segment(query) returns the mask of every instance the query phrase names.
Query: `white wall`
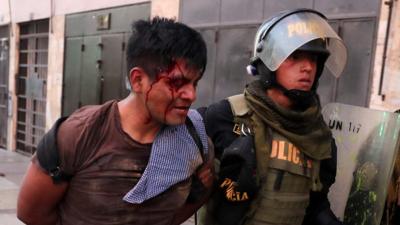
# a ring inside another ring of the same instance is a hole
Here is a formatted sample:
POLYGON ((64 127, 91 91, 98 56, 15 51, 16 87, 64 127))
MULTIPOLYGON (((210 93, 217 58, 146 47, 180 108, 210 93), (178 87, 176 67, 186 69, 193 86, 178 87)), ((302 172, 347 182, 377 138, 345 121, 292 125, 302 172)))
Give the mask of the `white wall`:
POLYGON ((10 23, 10 9, 11 11, 11 22, 15 23, 16 22, 22 22, 39 19, 48 18, 50 14, 50 4, 51 0, 37 0, 33 1, 29 0, 0 0, 0 25, 10 23), (11 5, 8 4, 11 3, 11 5))
POLYGON ((179 17, 179 12, 180 0, 152 0, 151 7, 151 17, 160 16, 171 18, 173 18, 177 20, 179 20, 178 15, 179 17))
MULTIPOLYGON (((52 15, 62 15, 93 10, 120 6, 139 3, 146 2, 151 2, 148 0, 33 0, 10 0, 11 4, 11 16, 12 23, 17 23, 40 19, 48 18, 52 15)), ((9 4, 9 0, 0 0, 0 25, 4 24, 8 24, 10 21, 9 4)))
POLYGON ((9 3, 8 0, 0 0, 0 25, 8 24, 10 21, 9 7, 9 3))
POLYGON ((46 130, 50 129, 53 123, 61 116, 62 98, 62 84, 63 80, 64 56, 64 49, 65 19, 65 15, 58 15, 51 18, 52 28, 53 32, 50 32, 49 37, 49 47, 48 52, 49 56, 48 61, 47 93, 46 112, 46 130))
POLYGON ((53 0, 55 3, 55 15, 58 15, 74 13, 79 12, 90 11, 98 9, 107 8, 126 5, 145 2, 150 2, 150 0, 53 0))
POLYGON ((19 33, 19 28, 16 24, 12 24, 10 28, 12 34, 10 37, 10 50, 9 57, 10 61, 9 68, 9 92, 11 96, 12 100, 11 110, 12 112, 12 117, 8 117, 8 130, 7 134, 8 138, 7 145, 7 149, 15 150, 16 142, 15 144, 16 130, 17 106, 16 104, 17 100, 15 86, 16 88, 15 81, 15 74, 17 74, 18 69, 19 51, 18 47, 19 33))

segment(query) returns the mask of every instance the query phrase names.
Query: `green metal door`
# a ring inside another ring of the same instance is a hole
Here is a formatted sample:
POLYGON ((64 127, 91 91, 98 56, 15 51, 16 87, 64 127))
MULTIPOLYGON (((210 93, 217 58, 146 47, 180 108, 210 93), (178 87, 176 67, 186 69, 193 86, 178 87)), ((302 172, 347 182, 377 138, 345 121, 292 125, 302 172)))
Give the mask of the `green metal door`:
POLYGON ((63 97, 63 115, 68 115, 74 111, 75 109, 79 108, 81 104, 80 99, 80 76, 82 56, 81 52, 83 47, 83 38, 79 37, 77 38, 71 38, 66 40, 65 64, 63 88, 64 92, 63 97))
POLYGON ((123 48, 124 48, 123 39, 123 34, 113 34, 111 35, 107 35, 102 37, 102 42, 103 46, 102 51, 102 57, 100 73, 101 75, 101 87, 100 91, 101 99, 101 103, 109 100, 118 98, 119 99, 126 96, 122 96, 121 89, 125 88, 121 86, 126 74, 122 74, 123 68, 122 70, 123 61, 125 60, 123 48))
POLYGON ((91 105, 100 103, 100 74, 99 70, 101 66, 101 38, 97 36, 92 37, 84 37, 83 42, 82 63, 81 67, 80 80, 80 105, 91 105))
POLYGON ((130 26, 132 22, 141 19, 147 19, 150 15, 150 3, 144 3, 116 8, 69 15, 66 18, 66 46, 64 76, 62 112, 63 115, 68 115, 81 106, 93 104, 100 104, 112 99, 121 99, 127 96, 129 92, 126 88, 126 82, 127 72, 125 60, 125 47, 130 35, 130 26))
POLYGON ((96 36, 92 36, 90 37, 76 37, 67 39, 66 44, 64 79, 63 92, 63 115, 65 116, 70 114, 79 107, 86 105, 100 104, 100 84, 101 50, 102 46, 100 37, 96 36))

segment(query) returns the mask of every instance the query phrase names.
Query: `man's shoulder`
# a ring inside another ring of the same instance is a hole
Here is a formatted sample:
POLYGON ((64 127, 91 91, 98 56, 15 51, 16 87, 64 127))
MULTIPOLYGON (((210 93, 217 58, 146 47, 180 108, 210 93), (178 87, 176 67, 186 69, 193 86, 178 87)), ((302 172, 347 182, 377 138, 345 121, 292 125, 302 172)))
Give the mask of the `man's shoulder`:
POLYGON ((86 106, 79 109, 70 115, 60 126, 56 134, 57 146, 62 167, 68 174, 75 174, 77 170, 83 166, 86 159, 89 159, 94 156, 98 149, 96 146, 103 141, 106 134, 110 134, 107 130, 109 126, 107 122, 116 106, 116 101, 111 101, 102 105, 86 106))
POLYGON ((118 103, 114 100, 112 100, 100 105, 90 105, 84 106, 78 109, 72 113, 66 121, 67 123, 70 122, 74 121, 80 123, 85 123, 102 118, 108 114, 114 105, 118 103))
POLYGON ((90 105, 84 106, 78 109, 72 113, 69 117, 71 118, 83 120, 87 120, 97 116, 99 116, 109 111, 114 104, 118 104, 116 100, 112 100, 110 101, 103 103, 105 104, 97 105, 90 105))
POLYGON ((78 109, 71 114, 60 126, 60 132, 71 135, 76 135, 86 128, 92 129, 89 127, 101 124, 107 117, 112 108, 117 102, 114 100, 105 103, 101 105, 88 105, 78 109))

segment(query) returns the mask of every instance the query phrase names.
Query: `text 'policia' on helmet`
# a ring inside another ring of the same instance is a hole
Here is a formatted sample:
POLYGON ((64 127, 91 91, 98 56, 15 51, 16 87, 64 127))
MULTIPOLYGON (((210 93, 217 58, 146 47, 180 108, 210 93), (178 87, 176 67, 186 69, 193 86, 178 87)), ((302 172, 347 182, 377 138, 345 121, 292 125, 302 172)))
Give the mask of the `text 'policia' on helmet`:
POLYGON ((255 38, 253 55, 248 72, 253 75, 261 75, 266 72, 269 73, 276 71, 285 59, 287 59, 295 50, 310 51, 315 52, 320 55, 322 59, 319 63, 316 76, 318 79, 322 72, 324 64, 333 75, 338 78, 342 73, 346 63, 347 57, 347 53, 346 48, 342 40, 331 27, 328 23, 326 17, 317 11, 310 9, 297 9, 295 10, 282 12, 266 21, 259 27, 255 38), (261 61, 266 67, 266 71, 259 71, 257 64, 261 61))

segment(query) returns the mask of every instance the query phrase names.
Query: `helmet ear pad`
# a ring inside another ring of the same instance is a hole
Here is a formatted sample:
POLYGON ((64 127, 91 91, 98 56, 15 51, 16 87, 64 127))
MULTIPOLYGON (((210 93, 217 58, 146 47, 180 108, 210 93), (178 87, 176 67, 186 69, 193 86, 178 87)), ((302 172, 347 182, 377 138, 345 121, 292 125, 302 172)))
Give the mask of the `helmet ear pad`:
POLYGON ((266 65, 258 58, 259 59, 257 59, 251 63, 254 68, 256 68, 257 74, 260 75, 260 80, 262 80, 264 85, 265 85, 265 88, 268 88, 272 86, 276 83, 275 74, 276 73, 268 69, 266 65))

